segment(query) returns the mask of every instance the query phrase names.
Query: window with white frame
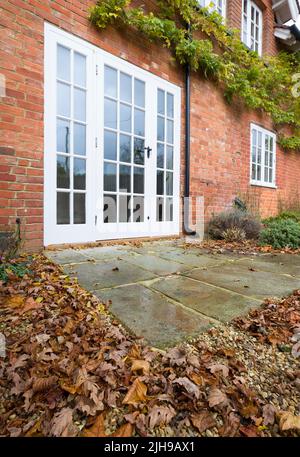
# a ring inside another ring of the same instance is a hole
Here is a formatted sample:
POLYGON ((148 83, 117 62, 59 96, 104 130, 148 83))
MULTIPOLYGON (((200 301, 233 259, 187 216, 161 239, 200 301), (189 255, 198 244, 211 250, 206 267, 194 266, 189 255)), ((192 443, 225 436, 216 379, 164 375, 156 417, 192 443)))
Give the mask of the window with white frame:
POLYGON ((273 133, 252 123, 251 128, 251 183, 253 184, 272 187, 275 186, 276 160, 276 135, 273 133))
POLYGON ((260 56, 262 53, 262 28, 263 24, 262 17, 262 12, 260 8, 251 0, 243 0, 242 23, 242 40, 246 46, 250 48, 252 51, 256 51, 260 56))
POLYGON ((226 0, 198 0, 201 7, 209 7, 214 11, 215 11, 225 18, 226 16, 226 0))

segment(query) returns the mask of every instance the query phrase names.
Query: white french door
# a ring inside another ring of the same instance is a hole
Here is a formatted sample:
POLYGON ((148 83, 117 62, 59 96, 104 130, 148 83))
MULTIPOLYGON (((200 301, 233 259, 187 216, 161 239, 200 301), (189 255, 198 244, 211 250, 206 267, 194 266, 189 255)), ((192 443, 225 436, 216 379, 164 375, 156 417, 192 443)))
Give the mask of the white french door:
POLYGON ((60 30, 47 24, 45 28, 45 244, 89 241, 147 236, 174 235, 179 233, 180 129, 180 88, 60 30))

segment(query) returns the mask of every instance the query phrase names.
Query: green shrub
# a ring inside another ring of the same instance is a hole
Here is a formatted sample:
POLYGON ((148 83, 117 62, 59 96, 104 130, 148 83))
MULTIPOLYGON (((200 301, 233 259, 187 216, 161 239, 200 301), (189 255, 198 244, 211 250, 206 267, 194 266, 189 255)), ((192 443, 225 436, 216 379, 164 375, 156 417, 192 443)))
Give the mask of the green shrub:
POLYGON ((295 221, 296 222, 300 223, 300 212, 298 211, 286 211, 282 212, 275 217, 271 217, 263 221, 264 223, 268 225, 270 223, 274 221, 277 221, 290 219, 295 221))
POLYGON ((214 239, 224 239, 224 235, 227 236, 228 230, 240 230, 239 234, 244 233, 245 238, 250 239, 257 239, 260 231, 262 227, 260 221, 255 217, 249 213, 244 211, 236 210, 229 210, 231 211, 223 212, 214 216, 210 221, 208 227, 208 232, 210 236, 214 239))
POLYGON ((268 223, 265 228, 261 231, 260 236, 260 245, 271 245, 275 249, 279 249, 287 247, 294 249, 300 248, 300 224, 295 221, 291 219, 284 219, 280 220, 274 220, 268 223))

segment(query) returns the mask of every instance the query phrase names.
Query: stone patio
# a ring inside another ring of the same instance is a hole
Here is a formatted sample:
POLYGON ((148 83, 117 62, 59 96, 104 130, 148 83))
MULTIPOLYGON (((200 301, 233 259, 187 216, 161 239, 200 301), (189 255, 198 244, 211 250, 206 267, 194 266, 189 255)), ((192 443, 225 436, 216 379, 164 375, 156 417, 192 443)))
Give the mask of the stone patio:
POLYGON ((80 284, 92 292, 105 302, 111 301, 110 310, 128 330, 138 336, 143 336, 152 345, 156 347, 172 346, 183 340, 195 337, 219 321, 226 322, 240 315, 247 313, 251 308, 258 307, 265 297, 282 297, 300 287, 300 256, 285 254, 275 255, 271 254, 241 255, 232 253, 212 254, 191 244, 187 250, 179 239, 178 241, 148 242, 139 247, 127 245, 90 248, 78 250, 70 249, 59 251, 45 251, 46 255, 52 260, 62 265, 66 274, 77 277, 80 284))

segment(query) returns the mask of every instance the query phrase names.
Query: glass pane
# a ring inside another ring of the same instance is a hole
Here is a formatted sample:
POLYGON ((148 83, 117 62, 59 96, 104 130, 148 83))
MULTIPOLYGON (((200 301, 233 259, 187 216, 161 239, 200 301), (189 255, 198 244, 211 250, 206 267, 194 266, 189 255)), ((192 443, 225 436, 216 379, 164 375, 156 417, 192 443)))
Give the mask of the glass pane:
POLYGON ((86 126, 81 124, 74 123, 74 154, 82 155, 86 155, 86 126))
POLYGON ((57 192, 57 224, 59 225, 66 224, 70 224, 70 194, 67 192, 57 192))
POLYGON ((131 163, 131 137, 126 135, 120 135, 120 161, 123 162, 131 163))
POLYGON ((162 197, 158 197, 160 198, 157 198, 157 206, 156 210, 157 216, 157 221, 163 221, 163 211, 164 199, 162 197))
POLYGON ((257 150, 257 163, 260 164, 261 164, 262 151, 259 147, 257 150))
POLYGON ((164 144, 160 143, 157 143, 157 168, 164 168, 164 144))
POLYGON ((140 168, 136 167, 134 169, 134 193, 140 194, 144 194, 144 168, 140 168))
POLYGON ((117 134, 113 132, 108 131, 104 131, 104 158, 110 160, 117 160, 117 134))
POLYGON ((171 144, 173 144, 174 140, 174 135, 173 131, 174 129, 174 125, 173 121, 167 120, 167 142, 171 144))
POLYGON ((166 172, 166 194, 169 195, 173 195, 173 173, 171 172, 166 172))
POLYGON ((85 200, 86 196, 85 193, 74 193, 74 203, 73 201, 74 207, 74 224, 85 224, 86 222, 86 217, 85 200))
POLYGON ((69 153, 70 151, 70 122, 65 120, 57 119, 57 152, 69 153))
POLYGON ((145 136, 145 112, 137 109, 136 109, 134 111, 134 133, 137 135, 141 136, 145 136))
POLYGON ((268 182, 268 169, 266 166, 264 169, 264 181, 267 182, 268 182))
POLYGON ((119 178, 120 182, 119 183, 120 188, 120 192, 124 192, 129 193, 131 192, 131 167, 129 166, 124 165, 120 165, 119 178))
POLYGON ((165 92, 159 89, 157 93, 157 102, 158 108, 157 106, 158 114, 164 115, 165 113, 165 92))
POLYGON ((131 213, 130 208, 130 203, 131 197, 129 196, 121 195, 123 196, 119 196, 119 222, 126 222, 124 223, 130 222, 131 213))
POLYGON ((137 164, 144 165, 144 161, 145 151, 144 149, 145 145, 144 140, 138 138, 134 138, 134 163, 137 164))
POLYGON ((130 132, 132 131, 132 126, 131 128, 132 123, 131 118, 132 120, 132 111, 130 106, 126 105, 120 104, 120 129, 121 131, 130 132))
POLYGON ((258 145, 261 149, 262 145, 262 133, 260 132, 258 132, 258 145))
POLYGON ((135 79, 134 90, 134 101, 135 105, 142 107, 145 107, 145 83, 139 80, 135 79))
POLYGON ((86 87, 86 57, 76 52, 74 54, 74 84, 79 86, 86 87))
POLYGON ((57 49, 57 78, 62 79, 66 81, 70 81, 70 50, 58 44, 57 49))
POLYGON ((70 161, 69 157, 57 155, 57 188, 68 189, 70 188, 70 161))
POLYGON ((158 170, 157 173, 157 195, 163 195, 164 193, 164 172, 160 170, 158 170))
POLYGON ((133 222, 144 222, 144 197, 140 196, 137 196, 133 197, 133 222))
POLYGON ((261 179, 261 166, 257 166, 257 178, 256 178, 259 182, 261 179))
POLYGON ((86 92, 83 90, 74 88, 74 118, 83 122, 85 122, 86 118, 86 92))
POLYGON ((272 183, 273 181, 273 171, 271 167, 269 170, 269 183, 272 183))
POLYGON ((105 127, 108 127, 113 129, 117 129, 117 103, 114 101, 107 99, 105 99, 104 104, 104 123, 105 127))
POLYGON ((112 97, 117 98, 117 71, 109 67, 105 66, 104 75, 104 89, 105 95, 112 97))
POLYGON ((83 190, 87 189, 86 188, 86 160, 84 159, 80 159, 74 158, 73 175, 74 173, 74 189, 83 190))
POLYGON ((69 85, 58 82, 57 85, 57 114, 66 117, 70 117, 70 94, 71 94, 69 85))
POLYGON ((252 145, 255 146, 256 146, 257 142, 257 134, 256 130, 253 129, 252 132, 252 145))
POLYGON ((254 164, 252 164, 252 175, 251 175, 253 180, 256 180, 256 165, 254 164))
POLYGON ((161 117, 158 117, 157 120, 157 140, 160 141, 164 141, 165 139, 165 119, 161 117))
POLYGON ((116 192, 117 190, 117 166, 114 164, 109 163, 105 162, 104 165, 104 190, 107 191, 116 192))
POLYGON ((129 103, 133 102, 132 101, 132 80, 131 76, 121 73, 120 76, 120 99, 129 103))
POLYGON ((252 147, 252 162, 255 163, 256 161, 256 148, 254 147, 252 147))
POLYGON ((174 118, 174 97, 173 95, 168 93, 167 96, 167 116, 171 118, 174 118))
POLYGON ((173 170, 173 147, 169 146, 167 146, 167 149, 166 166, 167 169, 173 170))
POLYGON ((273 137, 270 137, 270 151, 273 151, 273 137))
POLYGON ((116 195, 104 195, 103 214, 103 219, 104 223, 115 223, 117 220, 117 204, 116 195))
POLYGON ((265 165, 267 166, 269 165, 268 161, 269 163, 269 156, 268 151, 265 151, 265 165))
POLYGON ((167 198, 166 201, 166 221, 173 221, 173 199, 171 198, 167 198))

